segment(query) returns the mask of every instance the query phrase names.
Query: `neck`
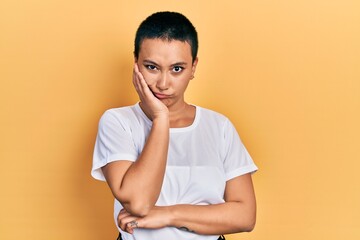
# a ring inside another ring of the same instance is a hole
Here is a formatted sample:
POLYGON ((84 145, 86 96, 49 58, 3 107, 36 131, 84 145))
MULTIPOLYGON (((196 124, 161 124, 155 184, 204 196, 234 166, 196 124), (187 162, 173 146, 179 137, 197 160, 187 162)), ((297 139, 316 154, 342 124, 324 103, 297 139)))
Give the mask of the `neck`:
POLYGON ((170 111, 170 107, 169 109, 169 115, 170 127, 173 128, 178 128, 190 126, 193 122, 194 121, 196 112, 195 113, 196 108, 195 107, 190 105, 185 102, 184 101, 181 105, 174 109, 173 107, 170 111))
MULTIPOLYGON (((195 118, 196 111, 195 107, 190 105, 185 102, 182 102, 176 105, 168 106, 169 112, 169 118, 170 126, 171 128, 175 128, 186 127, 192 124, 195 118)), ((151 119, 151 118, 146 112, 143 108, 141 102, 139 104, 142 110, 149 119, 151 119)))
POLYGON ((187 110, 189 106, 186 102, 182 102, 179 106, 175 106, 169 107, 169 117, 170 121, 176 121, 181 118, 185 115, 186 115, 187 110))

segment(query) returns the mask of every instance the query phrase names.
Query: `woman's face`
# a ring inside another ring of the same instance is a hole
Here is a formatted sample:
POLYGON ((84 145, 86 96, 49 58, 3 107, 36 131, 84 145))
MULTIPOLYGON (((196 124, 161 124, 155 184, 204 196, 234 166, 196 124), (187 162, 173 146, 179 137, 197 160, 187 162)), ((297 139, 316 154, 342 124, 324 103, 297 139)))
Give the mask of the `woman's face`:
POLYGON ((197 59, 193 62, 191 52, 191 46, 186 42, 175 40, 170 41, 158 39, 145 39, 141 44, 137 62, 139 69, 147 83, 150 89, 158 99, 159 99, 168 107, 184 102, 184 93, 190 80, 192 79, 196 69, 197 59))

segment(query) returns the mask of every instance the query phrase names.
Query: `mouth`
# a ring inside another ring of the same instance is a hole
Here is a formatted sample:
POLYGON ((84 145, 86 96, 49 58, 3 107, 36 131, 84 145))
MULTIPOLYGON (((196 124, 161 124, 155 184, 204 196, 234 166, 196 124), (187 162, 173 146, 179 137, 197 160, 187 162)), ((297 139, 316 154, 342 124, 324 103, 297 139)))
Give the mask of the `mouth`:
POLYGON ((169 95, 157 93, 153 92, 154 96, 159 99, 165 99, 171 97, 169 95))

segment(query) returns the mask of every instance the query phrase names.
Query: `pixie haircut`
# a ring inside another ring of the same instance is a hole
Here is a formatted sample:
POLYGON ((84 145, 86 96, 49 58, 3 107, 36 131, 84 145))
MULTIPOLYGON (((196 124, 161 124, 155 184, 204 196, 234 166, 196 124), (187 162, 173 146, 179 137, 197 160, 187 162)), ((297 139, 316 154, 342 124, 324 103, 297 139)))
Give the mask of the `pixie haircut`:
POLYGON ((135 58, 138 58, 141 44, 145 39, 160 39, 170 41, 174 40, 178 40, 183 42, 187 42, 191 47, 192 60, 194 61, 196 59, 198 50, 198 38, 197 33, 195 28, 189 20, 183 15, 179 13, 175 12, 158 12, 151 15, 144 20, 140 25, 136 33, 134 54, 135 58))

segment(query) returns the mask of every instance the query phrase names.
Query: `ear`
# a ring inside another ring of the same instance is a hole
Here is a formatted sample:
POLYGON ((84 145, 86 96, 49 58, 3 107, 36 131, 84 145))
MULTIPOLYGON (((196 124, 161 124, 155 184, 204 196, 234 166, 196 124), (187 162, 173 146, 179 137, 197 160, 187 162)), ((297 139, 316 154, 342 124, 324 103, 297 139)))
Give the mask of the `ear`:
POLYGON ((192 67, 192 75, 194 76, 196 69, 196 67, 198 62, 198 58, 197 56, 193 62, 192 67))

